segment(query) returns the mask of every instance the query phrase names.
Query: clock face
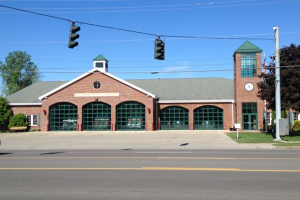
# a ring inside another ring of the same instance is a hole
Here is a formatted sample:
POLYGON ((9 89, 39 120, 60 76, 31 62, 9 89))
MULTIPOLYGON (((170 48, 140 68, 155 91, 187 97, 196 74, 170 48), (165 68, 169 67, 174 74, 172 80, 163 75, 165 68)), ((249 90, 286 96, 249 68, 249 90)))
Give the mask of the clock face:
POLYGON ((255 88, 254 87, 253 83, 249 82, 245 84, 245 90, 247 91, 251 91, 255 88))

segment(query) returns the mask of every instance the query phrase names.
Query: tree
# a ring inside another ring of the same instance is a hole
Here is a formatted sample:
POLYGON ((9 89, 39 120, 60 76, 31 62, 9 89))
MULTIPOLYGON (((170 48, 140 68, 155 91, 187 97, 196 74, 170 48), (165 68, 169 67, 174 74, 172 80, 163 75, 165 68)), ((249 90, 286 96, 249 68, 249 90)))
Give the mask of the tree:
MULTIPOLYGON (((296 111, 300 112, 300 89, 299 85, 300 81, 300 45, 296 46, 295 44, 292 44, 288 47, 283 47, 280 51, 280 76, 281 98, 281 106, 282 110, 292 109, 296 111)), ((269 73, 267 74, 262 73, 260 76, 262 80, 258 85, 259 90, 257 96, 262 100, 267 100, 267 108, 270 109, 275 110, 275 70, 274 63, 266 67, 269 68, 269 73)))
POLYGON ((1 96, 0 97, 0 130, 2 131, 7 129, 7 126, 9 122, 11 115, 12 117, 12 112, 11 110, 8 102, 7 99, 1 96))
POLYGON ((41 77, 37 67, 32 61, 31 63, 31 56, 24 51, 14 51, 9 53, 5 60, 5 63, 0 63, 0 70, 2 78, 3 84, 2 92, 6 95, 9 95, 18 91, 30 85, 35 82, 37 82, 40 78, 41 77))

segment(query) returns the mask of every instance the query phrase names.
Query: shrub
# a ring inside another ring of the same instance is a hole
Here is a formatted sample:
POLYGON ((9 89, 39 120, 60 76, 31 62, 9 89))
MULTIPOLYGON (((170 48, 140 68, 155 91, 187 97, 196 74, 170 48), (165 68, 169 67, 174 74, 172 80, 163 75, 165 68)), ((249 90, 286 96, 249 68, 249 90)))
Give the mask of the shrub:
MULTIPOLYGON (((288 114, 287 111, 283 110, 281 112, 281 118, 288 118, 288 114)), ((272 125, 276 124, 275 122, 274 124, 274 120, 276 119, 276 111, 272 111, 272 125)))
POLYGON ((268 125, 267 128, 268 132, 272 132, 273 128, 273 126, 272 125, 268 125))
POLYGON ((17 127, 28 126, 28 122, 26 120, 26 116, 23 114, 16 114, 18 115, 14 115, 10 120, 10 122, 8 126, 9 130, 12 127, 17 127))
POLYGON ((293 131, 300 131, 300 120, 296 120, 295 119, 294 124, 292 128, 293 131))

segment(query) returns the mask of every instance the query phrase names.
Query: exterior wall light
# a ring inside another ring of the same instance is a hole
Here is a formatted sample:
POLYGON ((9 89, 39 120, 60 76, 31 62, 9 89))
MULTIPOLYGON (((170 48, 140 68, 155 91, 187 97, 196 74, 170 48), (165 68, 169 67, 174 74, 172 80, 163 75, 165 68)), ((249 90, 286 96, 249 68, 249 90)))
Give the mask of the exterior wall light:
POLYGON ((149 108, 147 108, 149 115, 151 113, 151 109, 149 108))
POLYGON ((43 112, 45 116, 47 113, 47 112, 44 108, 43 112))

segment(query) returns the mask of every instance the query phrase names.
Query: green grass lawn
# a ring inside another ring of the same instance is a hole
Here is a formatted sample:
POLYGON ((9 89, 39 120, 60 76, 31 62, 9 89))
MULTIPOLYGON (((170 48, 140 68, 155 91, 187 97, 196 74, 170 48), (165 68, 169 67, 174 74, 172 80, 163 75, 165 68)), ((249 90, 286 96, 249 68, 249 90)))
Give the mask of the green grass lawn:
POLYGON ((289 142, 300 142, 300 135, 291 135, 287 136, 283 136, 282 139, 289 142))
POLYGON ((271 133, 257 133, 243 132, 239 132, 239 138, 237 138, 237 134, 236 132, 232 132, 228 134, 227 134, 230 138, 238 143, 275 143, 274 140, 274 138, 271 133))
POLYGON ((237 138, 237 134, 236 132, 232 132, 228 134, 227 134, 230 138, 238 143, 276 143, 273 145, 278 146, 300 146, 300 135, 295 135, 283 136, 282 139, 286 142, 280 142, 274 141, 275 135, 271 133, 263 133, 239 132, 239 138, 237 138))

